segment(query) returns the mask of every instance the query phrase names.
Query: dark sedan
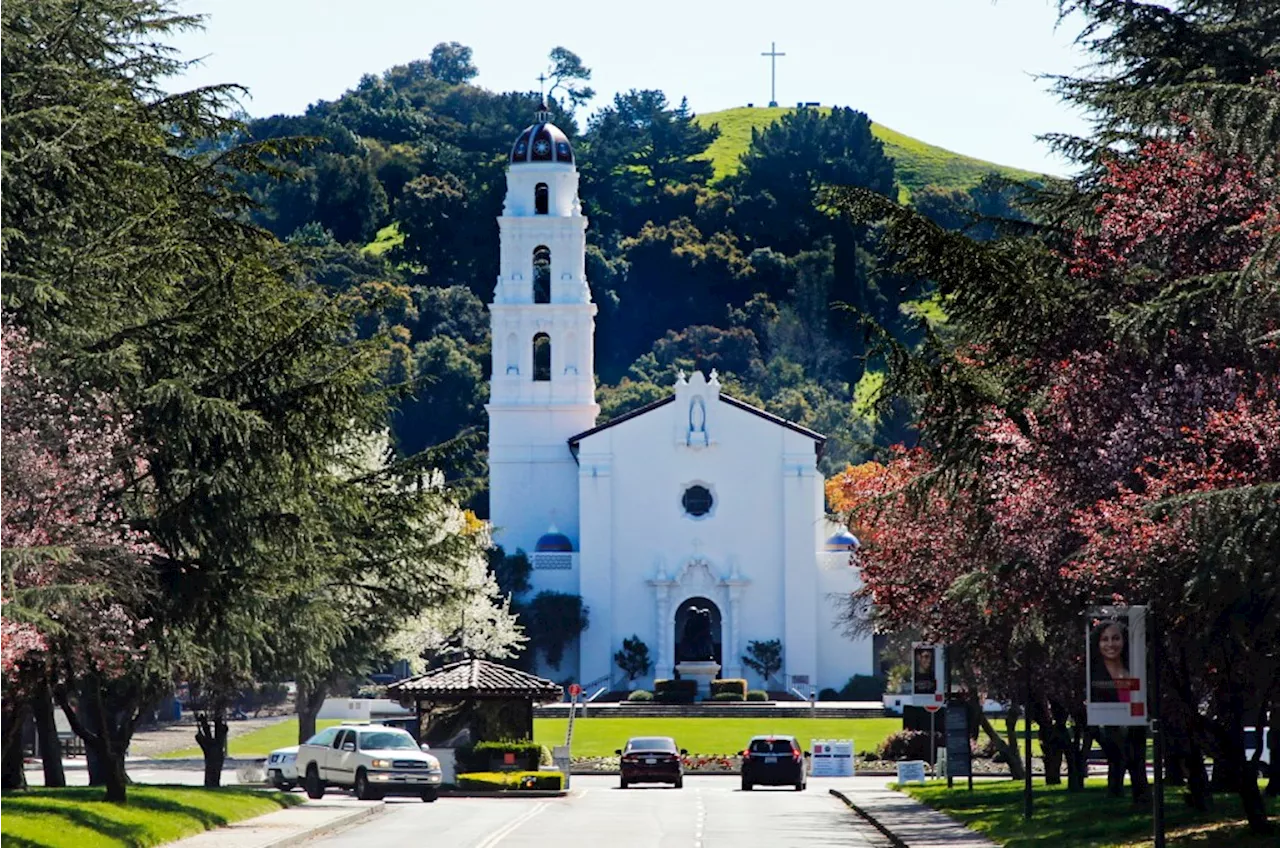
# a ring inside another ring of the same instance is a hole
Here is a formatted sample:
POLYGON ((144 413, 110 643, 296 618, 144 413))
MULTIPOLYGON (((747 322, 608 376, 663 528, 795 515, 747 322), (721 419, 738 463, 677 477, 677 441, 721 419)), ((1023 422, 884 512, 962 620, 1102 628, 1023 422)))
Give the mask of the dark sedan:
POLYGON ((628 740, 626 747, 615 751, 620 757, 620 786, 623 790, 636 783, 669 783, 679 790, 683 784, 683 766, 682 757, 688 752, 677 747, 673 739, 668 737, 636 737, 628 740))
POLYGON ((749 792, 755 785, 792 786, 799 792, 807 787, 805 759, 807 753, 802 751, 796 739, 791 736, 758 736, 751 739, 743 754, 741 773, 741 789, 749 792))

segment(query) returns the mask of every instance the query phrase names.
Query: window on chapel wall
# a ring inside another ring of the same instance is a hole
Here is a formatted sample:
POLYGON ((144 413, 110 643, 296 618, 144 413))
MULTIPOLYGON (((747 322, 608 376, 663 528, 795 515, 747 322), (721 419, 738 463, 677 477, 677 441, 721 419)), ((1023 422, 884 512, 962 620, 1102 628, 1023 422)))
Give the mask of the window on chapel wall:
POLYGON ((539 333, 533 337, 533 381, 551 381, 551 341, 547 333, 539 333))
POLYGON ((549 248, 545 246, 538 246, 533 253, 533 303, 550 303, 551 274, 551 254, 549 248))
POLYGON ((538 183, 535 188, 535 214, 542 215, 547 215, 549 211, 549 192, 547 183, 538 183))

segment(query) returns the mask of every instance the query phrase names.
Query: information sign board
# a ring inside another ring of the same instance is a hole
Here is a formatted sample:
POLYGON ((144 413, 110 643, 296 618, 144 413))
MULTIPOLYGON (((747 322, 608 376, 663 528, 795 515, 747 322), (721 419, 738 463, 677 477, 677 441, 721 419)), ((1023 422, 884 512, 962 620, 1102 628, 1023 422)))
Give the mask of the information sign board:
POLYGON ((918 760, 912 760, 910 761, 901 761, 897 763, 897 781, 899 785, 912 782, 924 783, 926 779, 924 765, 924 761, 918 760))
POLYGON ((853 740, 812 740, 810 756, 809 775, 819 777, 837 777, 854 776, 853 740))
POLYGON ((969 776, 971 772, 971 751, 966 711, 962 703, 952 703, 946 713, 945 722, 947 777, 969 776))

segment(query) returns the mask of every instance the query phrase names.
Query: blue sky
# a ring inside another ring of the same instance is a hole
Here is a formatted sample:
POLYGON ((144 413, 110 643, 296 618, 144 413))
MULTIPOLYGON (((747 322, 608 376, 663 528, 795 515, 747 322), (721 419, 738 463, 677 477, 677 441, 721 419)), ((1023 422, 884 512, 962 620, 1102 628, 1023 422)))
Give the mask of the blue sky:
POLYGON ((628 88, 661 88, 674 103, 685 95, 696 113, 769 100, 769 60, 761 55, 773 41, 786 56, 778 59, 778 99, 782 106, 807 101, 859 108, 879 123, 953 151, 1027 169, 1063 174, 1068 168, 1034 137, 1045 132, 1083 132, 1084 120, 1058 101, 1035 75, 1075 72, 1086 59, 1072 44, 1079 22, 1058 23, 1053 0, 803 0, 769 3, 752 0, 653 0, 640 4, 601 2, 572 4, 473 0, 461 2, 390 0, 179 0, 180 10, 207 15, 205 31, 179 35, 174 43, 187 58, 203 58, 174 88, 232 81, 249 87, 246 109, 252 116, 300 112, 317 99, 333 99, 356 84, 360 76, 426 56, 438 41, 458 41, 473 48, 479 85, 495 90, 533 90, 551 48, 561 45, 577 53, 592 70, 597 97, 580 119, 628 88))

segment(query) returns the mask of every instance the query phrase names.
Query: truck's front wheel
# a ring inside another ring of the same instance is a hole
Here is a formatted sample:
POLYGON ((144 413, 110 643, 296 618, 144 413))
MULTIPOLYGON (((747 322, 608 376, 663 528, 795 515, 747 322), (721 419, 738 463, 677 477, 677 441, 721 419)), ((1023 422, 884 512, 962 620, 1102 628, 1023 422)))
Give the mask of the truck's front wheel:
POLYGON ((367 801, 378 800, 379 794, 370 784, 365 769, 361 768, 357 772, 354 785, 354 792, 358 800, 367 801))

